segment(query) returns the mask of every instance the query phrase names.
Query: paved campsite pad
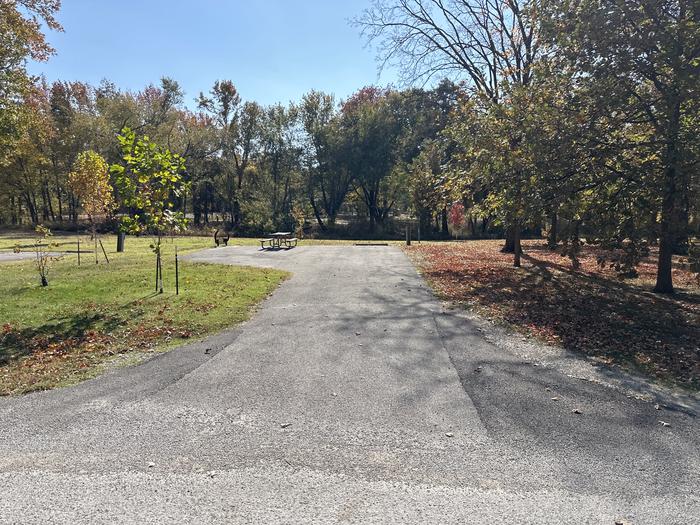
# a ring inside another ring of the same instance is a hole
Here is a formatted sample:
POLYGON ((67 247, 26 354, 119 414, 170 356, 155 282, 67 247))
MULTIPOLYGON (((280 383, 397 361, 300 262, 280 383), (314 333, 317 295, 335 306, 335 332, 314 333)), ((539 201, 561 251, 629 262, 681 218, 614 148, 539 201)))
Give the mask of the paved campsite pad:
POLYGON ((184 522, 303 523, 481 523, 485 522, 580 523, 694 523, 699 517, 700 428, 694 415, 658 409, 607 388, 528 363, 488 343, 473 325, 443 309, 405 256, 395 247, 323 247, 267 252, 248 247, 219 248, 189 256, 189 260, 281 268, 294 273, 250 321, 238 328, 72 388, 0 401, 0 484, 0 523, 180 523, 184 522))

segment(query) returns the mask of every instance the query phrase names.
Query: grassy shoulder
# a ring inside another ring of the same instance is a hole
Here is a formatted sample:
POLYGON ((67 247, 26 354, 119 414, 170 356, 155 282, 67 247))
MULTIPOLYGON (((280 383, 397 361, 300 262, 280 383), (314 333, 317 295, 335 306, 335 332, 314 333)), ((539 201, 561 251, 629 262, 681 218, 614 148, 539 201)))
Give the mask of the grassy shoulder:
MULTIPOLYGON (((0 395, 13 395, 70 384, 92 377, 112 365, 122 362, 132 362, 145 355, 171 348, 192 338, 202 337, 247 319, 255 305, 273 291, 286 274, 275 270, 189 263, 180 261, 180 295, 175 295, 174 253, 176 245, 179 253, 210 247, 213 242, 208 238, 186 237, 167 240, 163 246, 163 268, 165 280, 165 294, 154 294, 154 256, 149 247, 150 238, 128 238, 125 253, 115 253, 116 240, 112 235, 102 239, 111 263, 106 264, 101 253, 98 265, 92 253, 82 253, 80 267, 75 253, 68 253, 56 262, 49 275, 49 286, 41 289, 33 261, 0 263, 0 395)), ((4 247, 31 243, 31 238, 0 238, 4 247)), ((74 242, 75 236, 53 238, 58 243, 74 242)), ((81 249, 91 249, 86 237, 81 249)), ((73 250, 68 244, 62 244, 61 248, 73 250)))
POLYGON ((522 269, 512 268, 512 255, 499 253, 503 241, 467 241, 447 243, 426 243, 405 249, 439 295, 443 298, 474 310, 492 320, 502 322, 524 333, 584 355, 606 365, 617 365, 693 391, 700 390, 700 290, 696 277, 679 265, 674 268, 674 280, 679 292, 670 297, 651 293, 655 272, 654 257, 641 261, 638 278, 620 280, 611 269, 601 269, 597 263, 598 249, 587 245, 582 254, 580 271, 572 270, 568 259, 548 250, 542 241, 525 241, 522 269))

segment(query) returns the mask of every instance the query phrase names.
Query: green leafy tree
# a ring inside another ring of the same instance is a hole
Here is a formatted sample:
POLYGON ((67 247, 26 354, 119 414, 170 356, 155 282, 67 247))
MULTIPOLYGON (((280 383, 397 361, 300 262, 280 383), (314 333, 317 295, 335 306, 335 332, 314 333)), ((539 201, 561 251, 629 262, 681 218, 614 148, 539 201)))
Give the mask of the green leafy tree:
POLYGON ((300 105, 300 115, 305 137, 305 153, 306 187, 307 195, 317 221, 321 228, 325 230, 329 226, 334 226, 337 215, 342 207, 351 189, 353 176, 342 161, 342 140, 335 100, 333 96, 316 91, 312 91, 304 96, 300 105))
POLYGON ((411 208, 418 220, 420 229, 423 235, 427 235, 431 232, 433 214, 445 207, 448 200, 443 169, 445 155, 443 146, 437 141, 426 140, 422 145, 421 152, 409 165, 409 185, 411 208))
POLYGON ((219 137, 219 148, 220 171, 224 179, 224 198, 232 227, 239 228, 243 220, 241 213, 241 195, 249 168, 258 151, 263 110, 260 105, 254 102, 242 102, 239 94, 233 82, 227 80, 216 82, 209 95, 199 94, 198 107, 213 118, 219 137))
POLYGON ((683 126, 697 123, 697 119, 688 118, 697 106, 700 77, 700 3, 694 0, 629 0, 622 2, 607 0, 553 0, 544 4, 549 38, 555 43, 554 49, 568 58, 581 88, 591 93, 590 100, 608 113, 614 130, 626 130, 628 148, 618 154, 608 166, 622 176, 639 177, 625 169, 626 159, 630 156, 643 160, 646 168, 639 187, 652 190, 658 204, 659 228, 659 256, 655 292, 673 293, 672 270, 672 257, 679 238, 687 227, 687 213, 692 174, 698 172, 688 161, 692 147, 687 140, 696 141, 697 128, 689 132, 683 126))
POLYGON ((514 267, 521 266, 520 234, 525 225, 539 217, 542 205, 539 190, 539 181, 535 173, 533 152, 527 141, 531 99, 529 90, 516 86, 509 92, 510 96, 497 105, 488 99, 480 97, 464 100, 454 115, 454 121, 446 131, 447 136, 460 145, 460 150, 453 155, 451 171, 452 193, 465 195, 479 188, 489 188, 481 206, 495 216, 503 226, 511 231, 514 251, 514 267))
POLYGON ((363 200, 367 211, 371 231, 384 224, 397 198, 399 186, 399 173, 394 170, 397 164, 398 143, 401 127, 390 104, 388 91, 373 87, 367 87, 358 91, 344 103, 340 122, 342 142, 341 159, 356 185, 356 190, 363 200))
POLYGON ((183 158, 156 144, 147 137, 137 137, 135 132, 126 127, 118 137, 122 150, 122 163, 112 165, 111 169, 122 205, 130 212, 121 221, 123 230, 133 234, 150 233, 156 238, 152 247, 156 256, 156 291, 163 293, 161 254, 161 239, 166 233, 183 229, 188 224, 182 212, 174 212, 174 199, 182 196, 188 189, 183 177, 185 166, 183 158))

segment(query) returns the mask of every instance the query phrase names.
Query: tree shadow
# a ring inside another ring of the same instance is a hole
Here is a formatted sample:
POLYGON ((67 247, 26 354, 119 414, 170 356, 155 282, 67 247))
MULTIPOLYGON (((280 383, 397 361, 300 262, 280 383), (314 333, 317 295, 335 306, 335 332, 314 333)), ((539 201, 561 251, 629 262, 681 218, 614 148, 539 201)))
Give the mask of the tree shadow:
POLYGON ((0 367, 6 366, 12 362, 40 351, 52 346, 66 345, 71 347, 78 344, 93 332, 108 333, 122 325, 124 321, 118 317, 110 316, 100 313, 82 312, 69 316, 55 318, 43 325, 15 330, 10 328, 0 332, 0 367))

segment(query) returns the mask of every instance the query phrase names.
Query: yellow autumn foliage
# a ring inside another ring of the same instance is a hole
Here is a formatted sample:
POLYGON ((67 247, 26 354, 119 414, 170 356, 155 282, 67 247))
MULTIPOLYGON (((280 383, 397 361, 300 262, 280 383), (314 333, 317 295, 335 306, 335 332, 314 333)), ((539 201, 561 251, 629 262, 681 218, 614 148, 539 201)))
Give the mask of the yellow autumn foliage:
POLYGON ((112 187, 109 182, 108 165, 104 158, 94 151, 85 151, 78 155, 73 170, 68 177, 70 188, 81 204, 84 212, 93 224, 98 217, 106 216, 114 209, 115 205, 112 187))

